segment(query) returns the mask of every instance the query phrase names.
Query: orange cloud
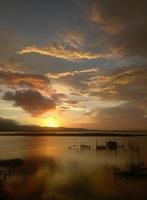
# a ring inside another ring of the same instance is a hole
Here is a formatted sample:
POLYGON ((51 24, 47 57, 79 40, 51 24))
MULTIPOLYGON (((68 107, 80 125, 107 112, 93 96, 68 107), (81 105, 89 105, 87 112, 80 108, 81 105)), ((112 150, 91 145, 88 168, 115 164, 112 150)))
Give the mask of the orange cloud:
POLYGON ((114 101, 120 101, 129 102, 144 111, 145 115, 147 112, 147 83, 147 71, 146 66, 142 66, 134 67, 133 70, 131 65, 130 67, 122 68, 115 70, 114 69, 109 71, 105 72, 105 74, 94 77, 90 79, 87 83, 88 88, 87 86, 85 93, 89 93, 89 95, 94 96, 101 100, 114 101))
POLYGON ((112 48, 111 51, 106 53, 96 53, 81 51, 76 49, 76 50, 71 48, 67 48, 62 45, 54 42, 50 43, 46 46, 40 47, 34 46, 30 46, 26 47, 17 53, 21 54, 20 55, 24 54, 33 53, 37 53, 43 55, 49 56, 57 58, 59 58, 71 61, 79 61, 84 59, 91 60, 89 59, 107 58, 109 59, 119 55, 115 51, 114 52, 112 48))
POLYGON ((48 77, 54 79, 58 79, 63 77, 72 76, 70 77, 77 75, 79 75, 83 73, 94 73, 98 71, 98 69, 94 68, 90 68, 92 69, 78 70, 69 72, 57 73, 52 74, 54 73, 48 73, 48 77))
POLYGON ((31 74, 25 74, 16 72, 6 71, 0 70, 0 83, 1 87, 2 85, 6 86, 10 88, 30 88, 34 89, 47 93, 51 93, 52 89, 51 84, 49 78, 43 75, 31 74))

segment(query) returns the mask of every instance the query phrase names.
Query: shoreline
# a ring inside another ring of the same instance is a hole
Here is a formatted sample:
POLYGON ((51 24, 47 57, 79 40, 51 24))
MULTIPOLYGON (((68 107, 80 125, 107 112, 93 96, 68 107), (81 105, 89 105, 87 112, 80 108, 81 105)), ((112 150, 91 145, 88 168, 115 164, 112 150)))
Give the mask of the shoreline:
POLYGON ((141 130, 139 134, 139 132, 121 132, 78 132, 74 133, 70 132, 71 133, 67 132, 50 132, 51 133, 43 132, 20 132, 14 133, 14 130, 13 132, 3 133, 5 132, 0 132, 0 136, 23 136, 28 137, 32 136, 37 137, 56 137, 58 136, 63 137, 67 136, 68 137, 138 137, 142 136, 145 137, 147 136, 147 132, 141 132, 141 130))

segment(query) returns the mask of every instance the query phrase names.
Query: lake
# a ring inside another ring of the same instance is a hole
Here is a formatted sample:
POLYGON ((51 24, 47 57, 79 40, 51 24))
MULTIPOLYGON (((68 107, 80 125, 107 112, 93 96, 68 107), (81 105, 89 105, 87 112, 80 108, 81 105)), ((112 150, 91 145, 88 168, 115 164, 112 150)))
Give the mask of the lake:
POLYGON ((31 200, 126 200, 130 199, 139 200, 147 200, 147 175, 146 171, 147 165, 147 137, 43 137, 7 136, 0 136, 0 159, 11 159, 18 158, 23 159, 23 164, 18 167, 12 167, 1 166, 0 169, 0 189, 0 199, 31 200), (115 141, 121 146, 115 150, 96 150, 96 140, 98 145, 103 145, 110 140, 115 141), (77 148, 81 144, 86 144, 91 146, 91 149, 85 149, 81 150, 77 148), (75 145, 76 148, 70 150, 71 145, 75 145))

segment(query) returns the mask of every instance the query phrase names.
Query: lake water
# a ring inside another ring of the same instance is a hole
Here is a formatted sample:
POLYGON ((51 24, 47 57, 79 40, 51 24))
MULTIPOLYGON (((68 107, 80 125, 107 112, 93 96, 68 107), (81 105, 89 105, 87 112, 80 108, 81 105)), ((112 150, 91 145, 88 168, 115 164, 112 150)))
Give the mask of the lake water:
POLYGON ((147 200, 147 176, 137 176, 133 174, 127 176, 122 173, 116 175, 116 170, 127 172, 130 166, 139 165, 147 168, 147 137, 42 137, 0 136, 0 159, 6 159, 21 158, 25 162, 19 167, 9 169, 9 173, 7 173, 6 177, 2 177, 3 171, 8 169, 3 166, 0 167, 1 180, 0 181, 0 199, 7 200, 7 199, 24 200, 126 200, 130 199, 139 200, 147 200), (109 140, 115 140, 122 146, 115 151, 113 150, 102 150, 96 151, 95 146, 96 140, 99 145, 104 144, 109 140), (83 144, 87 144, 91 145, 91 150, 69 150, 68 147, 74 144, 76 145, 83 144))

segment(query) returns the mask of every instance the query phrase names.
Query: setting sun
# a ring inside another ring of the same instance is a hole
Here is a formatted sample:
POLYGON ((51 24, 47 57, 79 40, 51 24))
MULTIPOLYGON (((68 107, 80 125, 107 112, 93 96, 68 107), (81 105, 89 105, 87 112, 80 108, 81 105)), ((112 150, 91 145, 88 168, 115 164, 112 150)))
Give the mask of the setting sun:
POLYGON ((59 120, 55 117, 47 117, 47 118, 43 120, 43 124, 44 126, 53 127, 60 127, 60 125, 59 120))

